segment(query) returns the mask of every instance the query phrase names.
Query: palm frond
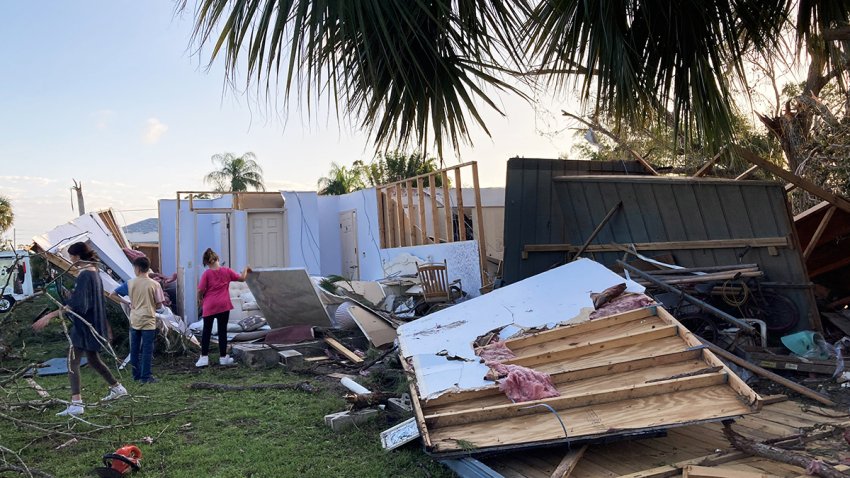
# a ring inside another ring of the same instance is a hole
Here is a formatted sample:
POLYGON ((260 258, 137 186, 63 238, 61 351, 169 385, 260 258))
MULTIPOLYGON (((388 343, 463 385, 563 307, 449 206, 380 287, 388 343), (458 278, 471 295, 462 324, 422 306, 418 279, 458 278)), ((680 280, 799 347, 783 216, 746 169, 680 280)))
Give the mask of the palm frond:
MULTIPOLYGON (((487 131, 481 116, 481 104, 501 113, 492 95, 494 91, 521 92, 500 78, 501 72, 512 67, 523 56, 517 40, 522 24, 530 9, 526 0, 360 0, 356 1, 264 0, 196 0, 194 39, 196 45, 211 45, 210 61, 222 57, 228 75, 235 81, 238 72, 245 71, 245 81, 270 98, 280 84, 287 104, 296 92, 304 92, 309 113, 312 104, 329 95, 340 113, 370 132, 377 147, 435 144, 440 152, 445 143, 455 148, 469 141, 472 125, 487 131)), ((177 10, 188 9, 188 0, 183 0, 177 10)))

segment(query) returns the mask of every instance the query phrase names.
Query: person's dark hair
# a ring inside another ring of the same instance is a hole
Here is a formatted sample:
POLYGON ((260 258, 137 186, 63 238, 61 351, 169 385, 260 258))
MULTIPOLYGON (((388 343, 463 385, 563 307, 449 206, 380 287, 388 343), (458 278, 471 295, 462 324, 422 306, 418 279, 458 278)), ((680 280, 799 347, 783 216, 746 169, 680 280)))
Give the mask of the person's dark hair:
POLYGON ((219 260, 219 256, 209 247, 203 254, 203 259, 202 263, 205 267, 211 265, 219 260))
POLYGON ((69 255, 77 256, 84 261, 98 261, 98 257, 96 252, 85 242, 77 242, 68 247, 68 251, 67 251, 69 255))
POLYGON ((132 264, 136 267, 143 273, 147 273, 150 269, 150 260, 146 257, 138 257, 133 260, 132 264))

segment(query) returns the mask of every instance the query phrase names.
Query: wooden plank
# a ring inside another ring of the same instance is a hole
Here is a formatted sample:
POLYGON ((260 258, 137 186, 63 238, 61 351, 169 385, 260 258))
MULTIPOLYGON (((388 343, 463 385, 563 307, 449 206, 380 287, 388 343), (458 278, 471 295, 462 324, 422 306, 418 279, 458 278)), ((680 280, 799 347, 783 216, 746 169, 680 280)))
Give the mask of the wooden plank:
MULTIPOLYGON (((589 366, 583 366, 554 373, 550 375, 554 384, 570 383, 593 378, 623 373, 696 359, 702 356, 702 350, 686 350, 681 352, 666 353, 654 356, 642 356, 638 358, 628 358, 618 361, 610 361, 589 366)), ((443 394, 426 402, 425 407, 431 409, 451 404, 460 404, 472 401, 478 401, 489 396, 502 396, 503 392, 499 390, 498 384, 491 387, 469 391, 443 394)))
POLYGON ((695 178, 699 178, 705 176, 712 168, 725 151, 726 147, 724 146, 697 171, 692 177, 695 178))
POLYGON ((421 244, 416 242, 416 232, 418 216, 414 211, 415 211, 413 195, 412 181, 406 181, 407 206, 405 215, 406 221, 406 225, 408 236, 408 245, 412 246, 421 244))
POLYGON ((772 478, 772 475, 761 473, 753 473, 745 472, 728 468, 714 467, 708 467, 693 465, 688 465, 683 470, 683 478, 772 478))
POLYGON ((630 431, 652 431, 664 424, 690 424, 749 413, 750 409, 741 402, 738 395, 725 384, 705 388, 696 393, 690 390, 570 409, 569 413, 559 412, 567 428, 567 437, 560 422, 550 413, 541 413, 512 419, 494 420, 431 430, 432 452, 443 453, 455 450, 466 453, 457 441, 467 441, 477 448, 476 452, 481 453, 492 447, 504 448, 520 444, 527 446, 562 443, 566 440, 609 436, 613 433, 630 431), (659 417, 659 410, 663 410, 663 415, 659 417))
POLYGON ((431 220, 433 233, 434 243, 440 243, 439 212, 436 190, 436 183, 437 175, 429 176, 429 188, 432 216, 431 220))
POLYGON ((424 416, 426 423, 431 431, 440 428, 493 420, 498 420, 551 412, 548 407, 558 410, 563 410, 666 394, 688 390, 700 389, 726 383, 727 377, 726 371, 695 376, 629 386, 608 390, 587 392, 574 395, 568 395, 525 402, 453 412, 429 415, 424 416))
POLYGON ((388 247, 392 248, 399 247, 398 236, 397 205, 397 203, 394 197, 394 189, 386 192, 388 200, 387 201, 388 206, 387 210, 389 227, 388 234, 389 236, 388 247))
POLYGON ((324 341, 335 350, 344 356, 345 358, 354 363, 362 363, 363 359, 335 339, 329 337, 325 337, 324 341))
POLYGON ((782 179, 828 202, 838 208, 846 212, 850 212, 850 201, 841 196, 832 193, 812 182, 780 167, 752 152, 741 147, 735 146, 734 151, 737 155, 782 179))
POLYGON ((723 349, 709 342, 703 343, 715 354, 723 358, 756 374, 804 395, 821 403, 828 406, 834 407, 836 404, 826 397, 814 391, 769 371, 763 368, 750 363, 723 349))
POLYGON ((577 260, 587 249, 590 244, 613 216, 622 206, 622 202, 618 202, 615 206, 610 209, 603 219, 599 222, 585 241, 575 254, 573 260, 577 260))
POLYGON ((402 247, 410 245, 407 241, 408 237, 405 221, 404 202, 401 183, 397 183, 395 188, 396 200, 396 211, 398 226, 397 234, 398 240, 398 246, 402 247))
POLYGON ((586 332, 605 329, 611 326, 628 322, 639 320, 656 315, 656 311, 654 307, 644 308, 573 325, 568 324, 564 326, 505 341, 505 345, 513 351, 528 347, 532 345, 548 342, 562 338, 574 336, 586 332))
POLYGON ((383 249, 388 247, 386 239, 387 235, 385 213, 386 205, 384 199, 384 194, 381 188, 375 188, 377 202, 380 245, 383 249))
POLYGON ((428 237, 426 215, 423 182, 423 178, 418 178, 416 181, 416 189, 418 201, 419 223, 419 243, 424 245, 428 243, 428 237))
POLYGON ((753 173, 759 169, 759 167, 755 165, 753 165, 745 171, 736 177, 735 180, 744 180, 749 178, 753 173))
MULTIPOLYGON (((380 187, 394 187, 399 184, 409 181, 429 177, 434 174, 439 174, 446 171, 450 171, 462 167, 469 166, 472 162, 468 162, 453 166, 439 170, 414 176, 395 182, 385 184, 380 187)), ((250 192, 252 194, 256 193, 250 192)))
POLYGON ((463 199, 461 177, 461 169, 457 167, 454 171, 455 175, 455 185, 456 201, 459 235, 460 241, 467 241, 465 219, 465 213, 463 203, 463 199))
POLYGON ((486 272, 486 263, 487 257, 486 242, 484 221, 479 181, 478 168, 477 162, 472 162, 473 185, 475 200, 475 210, 478 227, 474 232, 474 237, 478 243, 479 251, 482 286, 486 286, 490 282, 487 277, 486 272))
MULTIPOLYGON (((409 392, 417 424, 419 428, 421 437, 423 444, 427 449, 432 447, 431 436, 429 431, 425 423, 423 411, 419 398, 419 394, 415 380, 409 380, 409 392)), ((399 353, 399 360, 405 373, 409 376, 415 376, 415 373, 406 359, 399 353)))
MULTIPOLYGON (((740 248, 781 247, 789 247, 788 237, 765 237, 763 238, 706 240, 684 241, 658 242, 628 244, 629 248, 633 248, 638 251, 661 251, 740 248)), ((523 254, 534 252, 577 252, 581 247, 571 244, 528 244, 523 247, 523 254)), ((620 252, 625 245, 620 244, 594 244, 587 247, 586 252, 620 252)))
MULTIPOLYGON (((736 374, 712 353, 708 352, 702 356, 709 365, 718 366, 723 366, 729 375, 729 386, 734 389, 737 393, 747 400, 747 403, 756 410, 762 409, 761 397, 755 392, 736 374)), ((703 347, 703 342, 695 335, 686 328, 681 325, 665 308, 659 306, 658 311, 658 315, 669 324, 680 326, 679 335, 690 347, 703 347)))
POLYGON ((803 261, 807 260, 815 249, 816 249, 821 238, 829 223, 837 209, 835 206, 831 206, 826 212, 819 223, 803 253, 803 261))
POLYGON ((588 448, 586 444, 577 449, 568 451, 555 470, 551 475, 551 478, 568 478, 576 467, 588 448))
POLYGON ((632 344, 649 342, 656 339, 677 335, 679 327, 674 325, 660 327, 651 330, 634 333, 629 333, 614 337, 597 340, 581 344, 515 358, 504 363, 531 367, 542 363, 562 361, 603 350, 607 350, 632 344))
POLYGON ((445 220, 446 234, 446 242, 450 243, 454 241, 454 231, 452 219, 452 212, 449 187, 449 181, 447 172, 444 169, 441 173, 443 196, 443 203, 445 220))

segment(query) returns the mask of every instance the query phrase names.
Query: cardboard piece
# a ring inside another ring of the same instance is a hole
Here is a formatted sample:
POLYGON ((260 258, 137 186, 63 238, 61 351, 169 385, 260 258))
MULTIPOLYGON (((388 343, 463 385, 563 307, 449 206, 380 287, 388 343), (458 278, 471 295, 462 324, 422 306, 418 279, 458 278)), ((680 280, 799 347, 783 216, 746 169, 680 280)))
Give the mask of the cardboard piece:
POLYGON ((264 268, 254 270, 247 276, 247 283, 269 325, 273 328, 278 328, 290 325, 304 325, 327 326, 331 324, 330 319, 311 279, 304 268, 264 268))

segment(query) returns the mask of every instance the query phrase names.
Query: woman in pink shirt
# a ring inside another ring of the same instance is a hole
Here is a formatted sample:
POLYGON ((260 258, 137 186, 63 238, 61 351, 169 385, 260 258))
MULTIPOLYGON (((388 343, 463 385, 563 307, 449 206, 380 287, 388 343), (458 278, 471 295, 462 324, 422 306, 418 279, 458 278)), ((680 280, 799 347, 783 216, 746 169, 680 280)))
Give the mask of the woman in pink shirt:
POLYGON ((205 367, 209 365, 208 355, 213 322, 217 323, 220 365, 231 365, 235 362, 227 353, 227 326, 230 312, 233 308, 229 292, 229 283, 235 281, 244 282, 251 268, 246 268, 241 275, 229 268, 220 266, 218 256, 213 250, 208 248, 203 254, 203 265, 207 268, 202 275, 198 288, 199 297, 202 302, 203 326, 201 345, 201 355, 195 367, 205 367))

